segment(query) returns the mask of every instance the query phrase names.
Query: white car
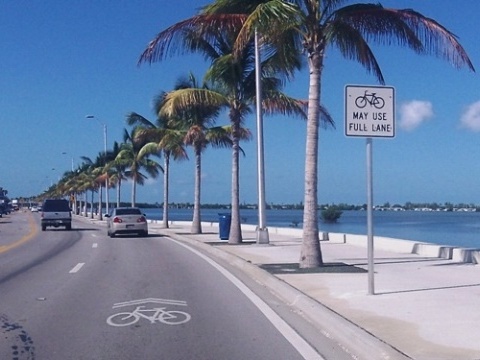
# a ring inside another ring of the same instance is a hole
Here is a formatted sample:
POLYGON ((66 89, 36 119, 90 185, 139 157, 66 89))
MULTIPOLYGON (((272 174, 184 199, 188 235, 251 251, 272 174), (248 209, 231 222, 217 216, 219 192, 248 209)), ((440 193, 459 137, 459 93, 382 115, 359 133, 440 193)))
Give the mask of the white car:
POLYGON ((110 214, 106 215, 107 221, 107 235, 113 238, 117 235, 128 234, 136 234, 140 236, 148 236, 148 226, 145 213, 144 215, 139 208, 133 207, 119 207, 111 210, 110 214))

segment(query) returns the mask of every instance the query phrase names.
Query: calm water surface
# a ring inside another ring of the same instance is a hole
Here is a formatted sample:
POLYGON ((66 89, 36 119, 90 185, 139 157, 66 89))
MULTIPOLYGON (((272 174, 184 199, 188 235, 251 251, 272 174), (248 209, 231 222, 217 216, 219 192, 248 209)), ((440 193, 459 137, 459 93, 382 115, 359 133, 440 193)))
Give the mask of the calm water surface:
MULTIPOLYGON (((420 212, 412 211, 394 212, 390 211, 386 212, 374 211, 374 235, 427 242, 445 245, 480 248, 480 213, 472 212, 420 212)), ((328 232, 337 233, 367 234, 367 215, 365 211, 344 211, 337 224, 328 224, 320 223, 320 230, 328 232)), ((298 222, 298 228, 302 227, 303 212, 299 210, 267 210, 267 227, 287 227, 292 226, 294 222, 298 222)), ((181 209, 169 209, 169 220, 186 221, 192 221, 193 210, 181 209)), ((251 224, 258 224, 258 210, 241 210, 242 223, 251 224)), ((211 222, 218 222, 218 214, 226 211, 215 209, 202 209, 202 221, 211 222)), ((162 209, 143 209, 149 219, 162 219, 162 209)))

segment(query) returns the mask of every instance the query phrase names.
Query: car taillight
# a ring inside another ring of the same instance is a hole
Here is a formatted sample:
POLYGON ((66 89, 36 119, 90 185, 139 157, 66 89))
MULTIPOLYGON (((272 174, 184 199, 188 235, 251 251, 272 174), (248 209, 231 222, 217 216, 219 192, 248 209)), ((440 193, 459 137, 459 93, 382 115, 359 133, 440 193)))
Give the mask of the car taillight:
POLYGON ((142 216, 136 220, 138 221, 136 222, 141 223, 146 222, 146 221, 145 217, 142 216))
POLYGON ((113 222, 116 223, 122 223, 122 219, 118 217, 114 217, 113 222))

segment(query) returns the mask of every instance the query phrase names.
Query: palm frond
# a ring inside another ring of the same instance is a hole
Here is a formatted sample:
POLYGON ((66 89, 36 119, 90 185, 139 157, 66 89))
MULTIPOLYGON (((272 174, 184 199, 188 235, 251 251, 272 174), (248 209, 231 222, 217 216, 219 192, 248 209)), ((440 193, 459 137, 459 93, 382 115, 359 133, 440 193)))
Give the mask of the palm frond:
POLYGON ((127 114, 126 119, 127 124, 131 126, 138 125, 140 125, 147 128, 154 128, 155 126, 154 124, 147 119, 141 115, 135 112, 131 112, 127 114))
POLYGON ((277 91, 270 91, 263 97, 262 102, 262 107, 267 115, 278 114, 298 116, 301 118, 306 119, 308 114, 306 114, 308 102, 299 100, 288 96, 281 92, 277 91))
POLYGON ((168 56, 177 55, 181 55, 191 51, 191 38, 185 37, 186 33, 193 33, 204 39, 211 44, 218 37, 219 29, 228 32, 232 31, 237 32, 242 26, 247 16, 240 14, 220 14, 216 15, 198 15, 175 24, 158 34, 148 45, 138 60, 139 65, 146 62, 150 63, 162 60, 168 56))
POLYGON ((199 104, 207 105, 213 107, 220 107, 228 105, 227 99, 226 99, 217 92, 206 89, 182 89, 170 92, 166 96, 164 105, 159 113, 163 116, 172 117, 184 111, 186 111, 199 104))
POLYGON ((445 59, 457 67, 465 66, 474 71, 474 68, 466 52, 457 40, 456 36, 436 21, 410 9, 401 10, 385 8, 379 4, 356 4, 339 9, 333 13, 329 22, 333 23, 340 22, 358 31, 366 40, 385 45, 395 44, 409 48, 418 53, 433 55, 445 59))
POLYGON ((345 58, 359 62, 367 71, 373 73, 381 84, 386 84, 379 65, 372 51, 360 32, 356 29, 342 22, 333 22, 325 27, 324 33, 328 43, 335 46, 345 58))

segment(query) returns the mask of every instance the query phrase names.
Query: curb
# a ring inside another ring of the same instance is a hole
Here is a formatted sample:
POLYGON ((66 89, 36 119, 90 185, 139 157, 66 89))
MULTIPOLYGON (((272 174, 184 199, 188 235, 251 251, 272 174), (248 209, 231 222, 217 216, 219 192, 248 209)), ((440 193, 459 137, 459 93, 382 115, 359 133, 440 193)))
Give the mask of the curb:
POLYGON ((317 328, 325 336, 333 340, 348 353, 355 353, 354 358, 358 359, 373 360, 405 360, 411 358, 397 349, 357 325, 326 306, 318 302, 279 278, 233 254, 221 250, 215 247, 196 240, 180 235, 169 229, 155 229, 174 239, 187 243, 213 256, 221 259, 252 277, 261 284, 269 288, 278 298, 301 314, 317 328))

